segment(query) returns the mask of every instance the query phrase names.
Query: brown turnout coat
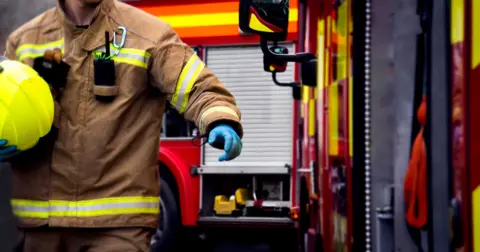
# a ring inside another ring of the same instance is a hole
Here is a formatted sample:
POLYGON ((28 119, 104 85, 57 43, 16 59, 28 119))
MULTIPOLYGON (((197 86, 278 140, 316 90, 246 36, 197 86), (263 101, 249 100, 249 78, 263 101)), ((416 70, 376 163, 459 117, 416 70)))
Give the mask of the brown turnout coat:
POLYGON ((183 43, 169 25, 155 17, 128 5, 115 0, 103 0, 96 11, 94 19, 87 29, 75 27, 65 16, 58 0, 57 7, 38 16, 18 29, 8 38, 6 55, 11 59, 16 59, 31 65, 36 57, 40 57, 48 50, 60 47, 63 51, 63 60, 71 66, 61 100, 56 104, 54 130, 34 148, 13 159, 14 183, 12 204, 15 214, 20 218, 22 227, 32 227, 46 225, 58 227, 155 227, 159 210, 159 180, 157 168, 157 156, 162 119, 167 102, 176 108, 186 119, 194 121, 203 134, 220 121, 230 123, 241 136, 240 110, 236 107, 234 98, 196 55, 189 46, 183 43), (111 46, 115 65, 115 87, 106 87, 94 81, 94 53, 105 50, 105 30, 110 32, 110 41, 113 42, 113 34, 117 33, 116 44, 120 42, 122 32, 120 26, 126 27, 126 41, 120 51, 111 46), (97 101, 96 95, 114 96, 113 101, 107 102, 97 101))

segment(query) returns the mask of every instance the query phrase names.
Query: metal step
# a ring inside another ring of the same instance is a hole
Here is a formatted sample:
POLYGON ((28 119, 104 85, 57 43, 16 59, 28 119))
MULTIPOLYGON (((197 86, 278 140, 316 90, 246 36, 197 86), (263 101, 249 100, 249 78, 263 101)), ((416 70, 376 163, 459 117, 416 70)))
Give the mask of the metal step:
POLYGON ((203 216, 205 217, 200 217, 198 221, 197 220, 198 225, 209 226, 237 226, 235 227, 241 226, 250 227, 254 226, 270 228, 268 227, 294 227, 295 223, 294 221, 287 217, 232 217, 228 216, 224 217, 216 216, 203 216))

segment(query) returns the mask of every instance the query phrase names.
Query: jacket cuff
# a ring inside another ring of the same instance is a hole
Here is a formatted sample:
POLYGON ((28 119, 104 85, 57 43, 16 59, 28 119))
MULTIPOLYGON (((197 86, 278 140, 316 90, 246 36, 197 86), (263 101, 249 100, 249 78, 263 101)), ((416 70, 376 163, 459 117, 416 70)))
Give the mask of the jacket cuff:
POLYGON ((207 133, 214 127, 218 125, 223 123, 228 125, 232 127, 242 139, 243 135, 243 129, 240 122, 240 117, 235 110, 229 107, 223 106, 215 106, 205 110, 202 114, 200 118, 199 127, 200 132, 202 135, 207 133))

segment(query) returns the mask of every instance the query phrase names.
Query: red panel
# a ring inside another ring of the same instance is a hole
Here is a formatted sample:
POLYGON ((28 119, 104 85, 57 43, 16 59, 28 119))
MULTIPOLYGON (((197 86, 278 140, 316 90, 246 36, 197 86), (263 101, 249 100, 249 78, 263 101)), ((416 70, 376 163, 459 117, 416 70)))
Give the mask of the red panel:
MULTIPOLYGON (((230 36, 208 37, 185 38, 181 39, 186 43, 192 46, 200 45, 205 46, 227 45, 246 44, 259 44, 259 37, 255 35, 251 36, 230 36)), ((297 33, 290 33, 287 38, 287 41, 296 42, 297 38, 297 33)))
POLYGON ((478 115, 478 108, 480 108, 480 66, 478 66, 473 70, 471 71, 469 89, 469 108, 468 112, 469 124, 469 133, 468 138, 470 143, 469 148, 470 186, 470 190, 472 191, 480 186, 480 122, 480 118, 478 115))
MULTIPOLYGON (((232 12, 238 12, 239 5, 239 1, 200 0, 192 1, 193 0, 160 1, 144 0, 137 2, 131 2, 130 4, 139 8, 151 14, 159 17, 164 16, 199 14, 221 13, 232 12)), ((250 36, 240 35, 238 25, 223 25, 219 25, 204 27, 180 27, 174 28, 184 42, 192 46, 199 45, 219 45, 242 44, 258 44, 259 40, 258 36, 250 36)), ((297 22, 289 22, 289 30, 288 41, 296 41, 297 37, 297 22)), ((290 1, 290 8, 298 8, 297 1, 290 1)))
MULTIPOLYGON (((468 225, 469 194, 467 180, 468 177, 466 164, 465 139, 465 95, 466 89, 465 74, 466 70, 465 57, 465 42, 461 42, 452 45, 452 74, 452 155, 452 173, 454 196, 460 203, 462 212, 461 214, 463 222, 462 224, 465 229, 468 225)), ((468 235, 464 236, 466 248, 468 248, 468 235)))
POLYGON ((238 1, 234 2, 211 2, 206 3, 198 4, 183 4, 169 5, 163 6, 159 5, 141 6, 141 9, 153 15, 158 16, 166 16, 175 15, 182 14, 180 15, 203 14, 210 13, 233 12, 238 12, 239 6, 238 1))
MULTIPOLYGON (((169 6, 167 7, 173 6, 186 5, 199 4, 220 3, 234 3, 238 6, 239 5, 239 1, 233 1, 211 0, 173 0, 175 1, 169 0, 140 0, 142 1, 129 2, 127 3, 133 6, 139 7, 160 6, 169 6)), ((290 8, 297 8, 298 6, 298 1, 290 1, 290 8)), ((211 12, 207 9, 202 10, 207 13, 207 12, 211 12)))
MULTIPOLYGON (((324 156, 325 164, 322 170, 322 219, 321 223, 322 227, 323 245, 325 251, 333 251, 334 247, 334 238, 333 215, 334 217, 333 208, 332 181, 331 182, 333 162, 333 160, 329 155, 329 147, 331 139, 329 139, 328 135, 330 131, 328 121, 330 111, 327 109, 324 117, 325 122, 324 141, 325 145, 324 156)), ((324 21, 325 41, 325 50, 330 52, 325 59, 325 72, 329 78, 326 84, 330 85, 332 78, 332 53, 331 36, 332 32, 331 27, 328 29, 327 17, 332 15, 332 1, 325 1, 323 7, 325 11, 323 14, 325 22, 324 21)), ((328 105, 330 97, 329 96, 328 88, 324 88, 324 104, 328 105)))
MULTIPOLYGON (((298 172, 297 161, 298 157, 297 148, 299 148, 297 140, 299 131, 299 123, 301 119, 300 117, 299 110, 301 102, 297 100, 293 100, 293 123, 292 146, 293 150, 292 161, 292 191, 291 189, 292 206, 296 206, 297 202, 297 190, 296 192, 297 184, 297 170, 298 172)), ((294 69, 295 81, 299 81, 299 65, 297 62, 294 69)), ((295 45, 295 52, 299 52, 299 46, 297 42, 295 45)))
MULTIPOLYGON (((159 153, 159 161, 167 166, 174 176, 178 186, 182 224, 186 226, 195 226, 198 218, 200 189, 200 183, 199 176, 193 177, 190 174, 190 168, 193 166, 200 166, 200 147, 193 145, 191 140, 170 140, 166 139, 161 141, 161 147, 159 153)), ((196 145, 200 144, 198 141, 196 145)))
MULTIPOLYGON (((183 39, 203 37, 224 37, 229 36, 240 37, 241 40, 245 37, 253 37, 248 35, 242 35, 239 33, 239 29, 238 25, 214 25, 216 26, 204 27, 179 27, 174 29, 179 35, 183 39)), ((295 22, 290 22, 289 24, 290 28, 288 33, 293 34, 297 32, 297 30, 295 22)), ((258 40, 259 42, 259 37, 258 40)))

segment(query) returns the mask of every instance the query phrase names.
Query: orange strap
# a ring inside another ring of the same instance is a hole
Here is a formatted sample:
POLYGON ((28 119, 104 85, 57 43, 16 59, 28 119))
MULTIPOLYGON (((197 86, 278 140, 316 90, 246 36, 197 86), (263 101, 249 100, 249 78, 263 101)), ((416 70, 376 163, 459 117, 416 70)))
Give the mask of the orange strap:
POLYGON ((418 134, 413 145, 411 157, 405 179, 404 188, 404 197, 406 209, 406 219, 409 224, 410 225, 416 228, 423 228, 427 223, 428 216, 427 201, 427 161, 425 145, 423 137, 423 128, 418 134))

